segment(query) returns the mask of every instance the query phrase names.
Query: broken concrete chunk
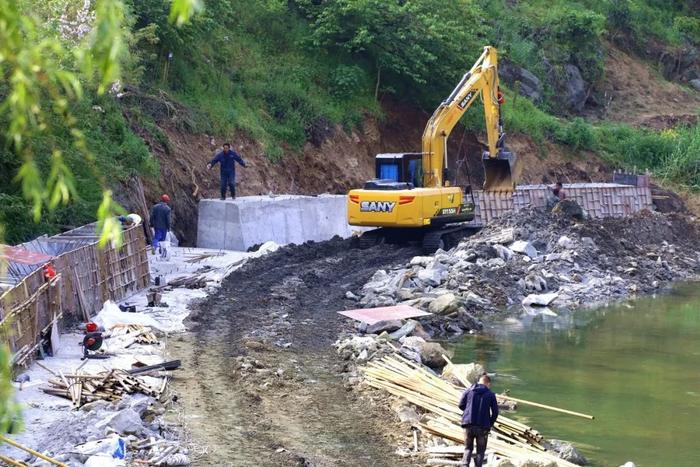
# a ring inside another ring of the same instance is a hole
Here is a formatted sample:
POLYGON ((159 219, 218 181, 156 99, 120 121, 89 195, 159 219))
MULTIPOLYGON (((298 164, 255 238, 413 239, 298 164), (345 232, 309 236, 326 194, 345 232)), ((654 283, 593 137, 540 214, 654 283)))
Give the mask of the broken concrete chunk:
POLYGON ((575 245, 573 241, 568 237, 564 235, 559 238, 557 242, 557 245, 562 248, 568 249, 572 249, 575 245))
POLYGON ((493 247, 498 255, 501 259, 507 262, 508 261, 513 257, 513 251, 510 249, 502 245, 498 244, 497 244, 493 246, 493 247))
POLYGON ((350 291, 346 291, 345 298, 355 301, 359 301, 361 299, 357 295, 350 291))
POLYGON ((535 258, 538 254, 537 250, 532 243, 527 241, 519 240, 514 242, 509 246, 510 250, 517 253, 524 254, 531 258, 535 258))
POLYGON ((143 432, 145 429, 138 413, 134 410, 130 408, 127 408, 109 416, 106 418, 96 423, 95 426, 99 428, 111 428, 116 432, 122 434, 135 434, 143 432))
POLYGON ((418 279, 422 282, 428 285, 432 286, 436 286, 440 285, 447 275, 447 269, 442 269, 434 268, 432 269, 426 269, 419 271, 418 275, 418 279))
POLYGON ((416 327, 418 323, 414 320, 408 320, 401 328, 394 332, 388 336, 393 340, 398 340, 405 336, 410 335, 416 327))
POLYGON ((548 306, 558 297, 558 293, 554 292, 555 293, 541 294, 531 294, 526 297, 523 300, 522 304, 525 306, 548 306))
POLYGON ((486 261, 485 260, 484 266, 493 269, 501 268, 505 266, 506 262, 502 259, 499 257, 495 258, 493 258, 486 261))

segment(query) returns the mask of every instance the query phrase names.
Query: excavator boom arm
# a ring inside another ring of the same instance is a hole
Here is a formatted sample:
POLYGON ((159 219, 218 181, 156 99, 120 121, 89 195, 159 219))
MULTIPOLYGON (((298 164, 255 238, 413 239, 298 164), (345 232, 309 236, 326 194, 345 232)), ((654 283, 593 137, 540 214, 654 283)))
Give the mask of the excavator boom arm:
POLYGON ((463 77, 449 96, 436 110, 426 126, 423 136, 423 184, 427 187, 439 187, 445 185, 444 172, 446 165, 447 140, 453 128, 478 96, 482 97, 484 108, 486 126, 488 153, 484 155, 484 165, 486 174, 484 190, 510 191, 514 188, 513 175, 515 160, 513 155, 503 150, 504 138, 500 116, 499 85, 497 66, 497 52, 495 48, 488 46, 473 66, 463 77))

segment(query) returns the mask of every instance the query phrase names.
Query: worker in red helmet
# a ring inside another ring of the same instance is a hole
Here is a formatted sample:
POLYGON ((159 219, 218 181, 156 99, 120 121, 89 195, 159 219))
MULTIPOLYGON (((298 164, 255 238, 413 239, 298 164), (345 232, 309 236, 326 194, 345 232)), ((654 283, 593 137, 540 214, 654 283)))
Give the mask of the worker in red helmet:
POLYGON ((152 245, 154 255, 157 251, 159 242, 166 240, 166 238, 171 226, 171 217, 170 198, 167 194, 163 194, 159 202, 152 207, 150 213, 150 224, 154 231, 152 245))

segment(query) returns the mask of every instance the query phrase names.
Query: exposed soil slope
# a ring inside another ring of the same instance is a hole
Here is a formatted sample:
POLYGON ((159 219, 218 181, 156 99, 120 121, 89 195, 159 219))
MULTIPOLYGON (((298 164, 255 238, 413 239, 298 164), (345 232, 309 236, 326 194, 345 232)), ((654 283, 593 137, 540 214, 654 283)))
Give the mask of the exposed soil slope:
POLYGON ((612 44, 606 44, 605 75, 603 87, 605 97, 603 117, 608 120, 628 123, 637 126, 643 126, 658 129, 668 128, 682 123, 691 124, 697 122, 700 105, 700 94, 673 82, 666 81, 661 74, 651 69, 647 64, 612 44))

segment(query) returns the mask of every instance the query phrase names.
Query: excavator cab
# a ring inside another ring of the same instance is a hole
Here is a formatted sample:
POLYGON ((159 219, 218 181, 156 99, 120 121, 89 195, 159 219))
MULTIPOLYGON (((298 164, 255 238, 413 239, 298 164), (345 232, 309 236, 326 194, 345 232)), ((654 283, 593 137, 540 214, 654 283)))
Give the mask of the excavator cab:
POLYGON ((410 184, 412 188, 421 187, 423 175, 422 168, 422 153, 385 153, 376 155, 376 180, 366 182, 370 184, 379 180, 387 182, 391 181, 397 183, 406 184, 410 184))

